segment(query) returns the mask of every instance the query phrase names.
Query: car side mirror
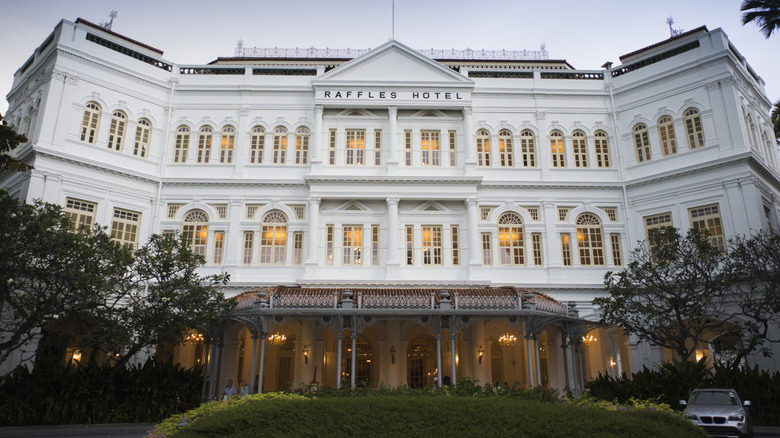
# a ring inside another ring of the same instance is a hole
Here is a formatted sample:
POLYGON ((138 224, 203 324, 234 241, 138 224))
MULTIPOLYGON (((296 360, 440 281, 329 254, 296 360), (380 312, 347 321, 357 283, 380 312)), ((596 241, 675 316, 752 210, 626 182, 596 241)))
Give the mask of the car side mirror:
POLYGON ((682 406, 687 406, 687 402, 684 400, 679 400, 679 404, 682 406))
POLYGON ((751 406, 751 402, 749 400, 745 400, 744 402, 743 400, 743 405, 746 406, 751 406))

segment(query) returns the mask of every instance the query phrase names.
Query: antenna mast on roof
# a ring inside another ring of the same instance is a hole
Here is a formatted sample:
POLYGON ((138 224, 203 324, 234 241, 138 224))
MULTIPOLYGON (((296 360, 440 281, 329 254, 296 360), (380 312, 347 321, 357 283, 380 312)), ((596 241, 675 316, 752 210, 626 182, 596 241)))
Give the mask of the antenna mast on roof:
POLYGON ((114 18, 119 14, 116 10, 112 10, 109 15, 110 17, 110 21, 106 22, 100 22, 99 25, 107 30, 111 30, 114 18))
POLYGON ((392 0, 392 14, 391 12, 392 20, 391 35, 391 39, 394 40, 394 26, 395 20, 394 8, 395 0, 392 0))
POLYGON ((669 26, 670 34, 670 38, 672 38, 679 35, 683 33, 683 31, 681 28, 675 29, 673 28, 674 20, 670 15, 666 20, 667 25, 669 26))

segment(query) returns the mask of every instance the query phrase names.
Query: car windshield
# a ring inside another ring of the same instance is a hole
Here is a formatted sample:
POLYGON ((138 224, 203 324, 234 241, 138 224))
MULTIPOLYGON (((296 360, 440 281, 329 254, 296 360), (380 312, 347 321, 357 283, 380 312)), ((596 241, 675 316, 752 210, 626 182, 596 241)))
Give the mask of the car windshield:
POLYGON ((705 391, 703 392, 697 392, 691 395, 690 405, 740 405, 735 392, 717 391, 705 391))

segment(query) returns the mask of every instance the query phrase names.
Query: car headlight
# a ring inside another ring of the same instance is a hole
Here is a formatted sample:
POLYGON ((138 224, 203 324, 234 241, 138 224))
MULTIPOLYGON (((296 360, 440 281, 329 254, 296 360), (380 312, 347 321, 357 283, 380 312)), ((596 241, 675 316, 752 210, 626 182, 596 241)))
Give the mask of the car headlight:
POLYGON ((688 413, 687 413, 683 415, 686 419, 694 421, 698 421, 698 417, 696 415, 688 413))
POLYGON ((738 414, 740 415, 731 415, 728 417, 728 421, 740 421, 740 422, 744 420, 744 415, 738 414))

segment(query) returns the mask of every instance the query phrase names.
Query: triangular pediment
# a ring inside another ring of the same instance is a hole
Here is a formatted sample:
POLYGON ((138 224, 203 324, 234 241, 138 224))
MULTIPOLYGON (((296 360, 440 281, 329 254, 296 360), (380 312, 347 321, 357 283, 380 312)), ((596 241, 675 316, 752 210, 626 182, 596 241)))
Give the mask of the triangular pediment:
POLYGON ((347 201, 337 206, 333 211, 363 211, 367 212, 372 210, 360 201, 347 201))
POLYGON ((394 40, 391 40, 359 57, 352 60, 326 73, 316 80, 315 84, 323 84, 346 81, 350 82, 411 83, 417 82, 428 83, 449 83, 461 85, 472 83, 472 81, 449 68, 424 56, 410 48, 394 40))
POLYGON ((428 201, 419 205, 412 210, 415 212, 435 212, 448 213, 452 211, 438 202, 434 201, 428 201))
POLYGON ((337 116, 345 117, 343 116, 352 117, 376 117, 376 114, 364 109, 347 109, 338 113, 337 116))

